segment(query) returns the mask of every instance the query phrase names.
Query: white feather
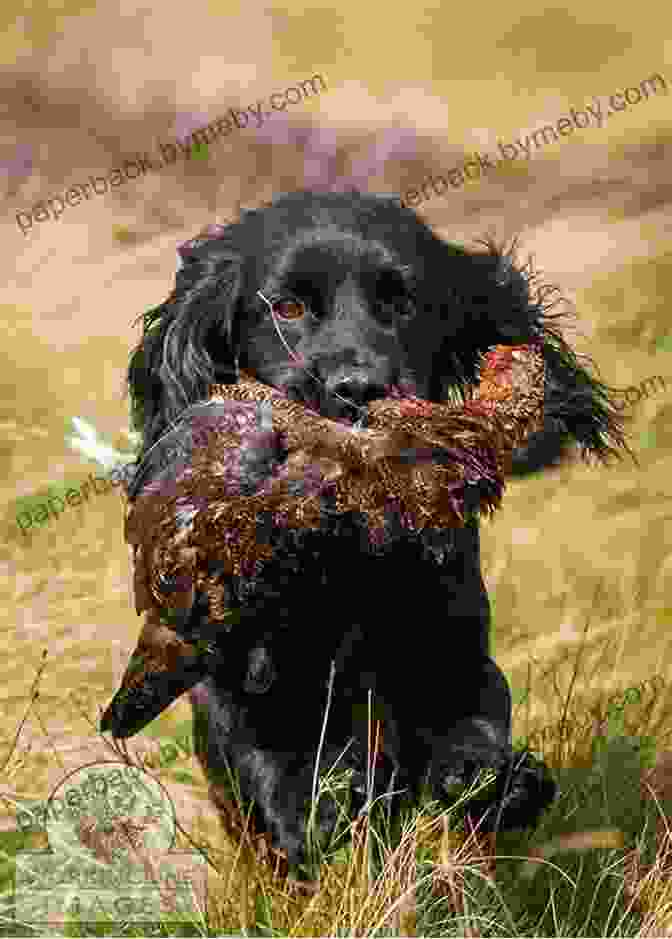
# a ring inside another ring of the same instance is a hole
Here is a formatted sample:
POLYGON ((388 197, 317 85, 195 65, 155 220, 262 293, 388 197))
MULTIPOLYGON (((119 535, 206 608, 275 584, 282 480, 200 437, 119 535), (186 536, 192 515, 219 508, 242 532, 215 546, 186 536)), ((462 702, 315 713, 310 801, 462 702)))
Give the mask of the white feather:
MULTIPOLYGON (((78 417, 72 417, 72 423, 76 433, 71 436, 66 436, 66 441, 69 447, 109 471, 119 464, 125 464, 134 461, 137 455, 133 452, 123 452, 100 440, 97 432, 93 425, 78 417)), ((133 432, 124 432, 134 449, 138 441, 139 435, 133 432)))

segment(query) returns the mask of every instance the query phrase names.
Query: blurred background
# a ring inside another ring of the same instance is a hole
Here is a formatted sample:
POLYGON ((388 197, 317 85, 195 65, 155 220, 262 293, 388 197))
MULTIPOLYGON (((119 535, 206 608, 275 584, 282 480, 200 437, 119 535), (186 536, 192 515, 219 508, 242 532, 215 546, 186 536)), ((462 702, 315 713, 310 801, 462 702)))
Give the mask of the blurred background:
MULTIPOLYGON (((92 469, 65 445, 71 417, 81 415, 117 444, 128 421, 123 372, 139 331, 132 321, 171 292, 179 244, 210 224, 306 183, 339 186, 353 180, 366 189, 402 193, 480 153, 490 153, 599 100, 605 113, 609 96, 630 89, 627 107, 585 127, 420 206, 418 212, 446 238, 466 243, 486 234, 502 239, 520 238, 520 249, 579 313, 579 327, 569 339, 597 362, 604 381, 627 388, 655 375, 672 376, 670 237, 672 222, 672 96, 643 82, 656 74, 672 86, 672 12, 593 0, 563 6, 525 1, 514 7, 420 3, 396 9, 383 2, 273 5, 197 0, 185 4, 62 2, 31 4, 5 0, 1 12, 0 184, 3 188, 0 374, 0 642, 0 814, 5 832, 15 829, 14 798, 44 798, 68 770, 110 754, 94 726, 118 681, 141 626, 131 602, 129 558, 123 540, 121 500, 115 489, 21 534, 16 516, 52 493, 79 486, 92 469), (66 208, 60 218, 18 226, 16 215, 145 153, 158 163, 160 147, 224 115, 304 84, 318 74, 325 84, 318 94, 289 93, 292 102, 257 131, 253 120, 190 157, 66 208), (46 649, 37 700, 30 697, 46 649)), ((484 527, 484 566, 494 608, 494 652, 515 686, 517 736, 555 720, 581 648, 577 701, 670 672, 672 385, 633 405, 632 445, 641 463, 596 469, 571 459, 554 469, 510 484, 502 511, 484 527)), ((189 759, 166 782, 183 818, 204 808, 204 779, 189 759)), ((134 752, 185 725, 189 710, 182 700, 129 748, 134 752)))

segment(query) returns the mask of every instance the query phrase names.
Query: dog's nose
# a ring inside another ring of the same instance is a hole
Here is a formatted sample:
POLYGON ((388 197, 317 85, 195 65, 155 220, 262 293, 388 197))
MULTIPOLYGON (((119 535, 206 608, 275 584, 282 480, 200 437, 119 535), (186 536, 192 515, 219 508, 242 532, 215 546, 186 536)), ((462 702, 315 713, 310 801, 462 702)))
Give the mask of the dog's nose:
POLYGON ((363 416, 365 407, 369 402, 383 396, 386 392, 385 386, 381 383, 376 381, 370 376, 355 373, 326 381, 327 401, 327 412, 334 419, 355 423, 363 416))
POLYGON ((385 385, 364 374, 352 374, 332 381, 327 380, 326 384, 327 390, 331 393, 358 405, 362 406, 375 399, 385 395, 385 385))

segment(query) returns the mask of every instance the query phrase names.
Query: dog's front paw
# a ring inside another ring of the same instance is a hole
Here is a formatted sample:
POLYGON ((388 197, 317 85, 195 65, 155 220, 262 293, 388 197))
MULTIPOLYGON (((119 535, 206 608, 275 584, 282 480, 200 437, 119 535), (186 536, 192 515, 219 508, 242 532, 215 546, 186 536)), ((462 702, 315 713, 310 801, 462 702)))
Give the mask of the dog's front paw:
POLYGON ((496 776, 486 787, 467 801, 466 810, 474 823, 478 824, 481 831, 506 830, 536 826, 541 814, 553 801, 557 788, 546 765, 527 751, 517 752, 467 748, 458 748, 433 771, 433 794, 442 801, 453 801, 476 780, 482 770, 493 770, 496 776))

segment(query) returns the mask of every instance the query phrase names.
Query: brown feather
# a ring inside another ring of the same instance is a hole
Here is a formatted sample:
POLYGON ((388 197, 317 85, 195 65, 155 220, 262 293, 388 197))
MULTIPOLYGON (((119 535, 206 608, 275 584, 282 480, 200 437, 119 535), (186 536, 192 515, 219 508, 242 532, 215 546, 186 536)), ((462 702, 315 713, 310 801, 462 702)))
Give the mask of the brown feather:
POLYGON ((124 533, 134 552, 134 587, 137 612, 149 611, 146 625, 119 692, 105 714, 104 727, 137 727, 140 702, 156 717, 156 707, 172 694, 172 700, 206 674, 215 652, 204 652, 179 637, 170 622, 189 615, 198 590, 209 599, 209 620, 229 625, 231 618, 226 579, 255 569, 272 555, 272 547, 259 536, 259 513, 270 513, 274 525, 290 529, 318 529, 323 518, 322 495, 332 493, 337 513, 359 511, 366 518, 371 548, 384 544, 386 525, 393 507, 409 531, 465 525, 464 497, 466 484, 479 484, 479 513, 489 515, 499 507, 512 450, 543 424, 544 362, 539 346, 497 346, 483 357, 477 389, 462 407, 395 395, 368 404, 368 428, 358 431, 325 418, 243 373, 238 384, 213 386, 210 400, 271 404, 272 431, 281 435, 289 456, 251 496, 236 495, 231 466, 245 439, 227 424, 218 431, 216 418, 208 426, 209 434, 195 446, 187 470, 160 491, 148 486, 128 508, 124 533), (438 449, 446 453, 450 461, 438 463, 426 453, 438 449), (403 460, 403 452, 418 450, 418 460, 403 460))

